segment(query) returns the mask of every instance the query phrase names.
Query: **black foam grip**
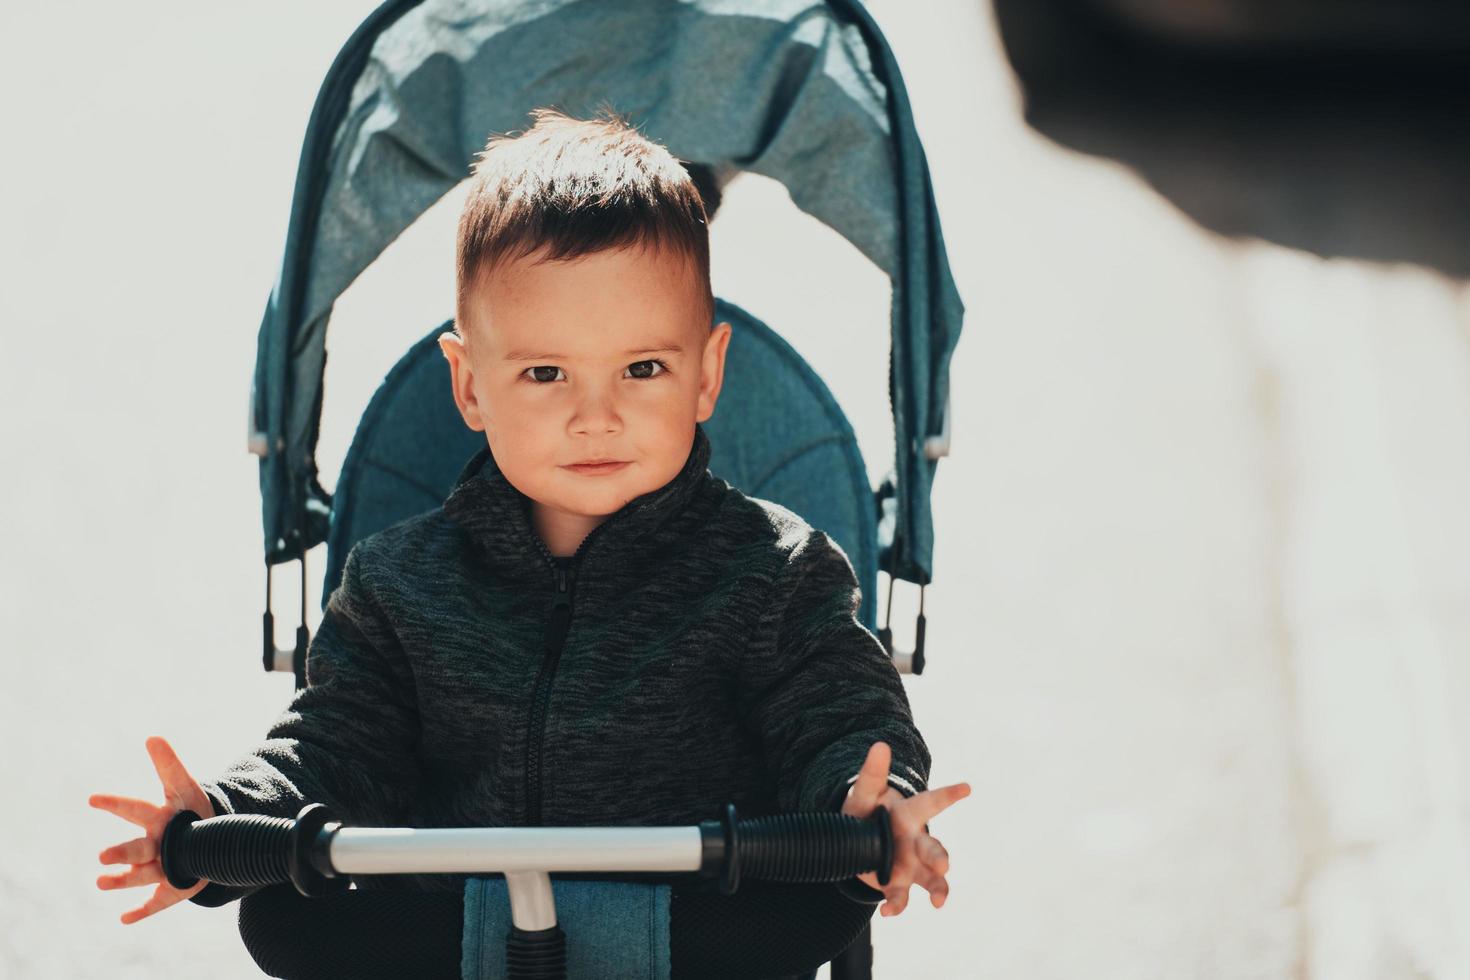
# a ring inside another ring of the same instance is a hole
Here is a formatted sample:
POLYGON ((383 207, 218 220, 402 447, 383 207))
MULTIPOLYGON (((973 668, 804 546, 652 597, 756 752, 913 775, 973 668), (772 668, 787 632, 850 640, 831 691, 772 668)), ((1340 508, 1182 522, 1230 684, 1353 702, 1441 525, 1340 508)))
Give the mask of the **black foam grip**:
POLYGON ((242 886, 266 885, 289 881, 294 819, 256 815, 224 815, 201 820, 193 811, 184 810, 176 814, 167 824, 160 846, 162 868, 170 884, 182 890, 193 886, 201 878, 227 885, 242 886))
POLYGON ((799 883, 834 882, 876 868, 879 881, 886 883, 891 868, 892 846, 886 808, 878 807, 870 820, 837 813, 816 812, 779 814, 741 820, 737 842, 738 858, 743 875, 760 880, 799 883))

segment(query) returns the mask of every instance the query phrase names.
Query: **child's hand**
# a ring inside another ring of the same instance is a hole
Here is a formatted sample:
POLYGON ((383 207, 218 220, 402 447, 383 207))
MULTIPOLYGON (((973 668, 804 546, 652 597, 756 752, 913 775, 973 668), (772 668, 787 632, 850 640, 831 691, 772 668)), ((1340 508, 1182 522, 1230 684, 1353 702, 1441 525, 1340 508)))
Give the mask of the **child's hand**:
POLYGON ((146 835, 105 849, 98 855, 102 864, 128 863, 133 867, 126 872, 100 876, 95 884, 102 890, 159 883, 153 894, 142 906, 123 913, 120 922, 130 924, 192 896, 208 885, 204 878, 186 891, 176 889, 164 878, 159 857, 159 844, 167 823, 180 810, 191 810, 206 819, 215 815, 212 803, 201 787, 189 774, 165 739, 154 735, 144 742, 164 787, 166 805, 159 806, 137 799, 101 794, 89 796, 89 806, 106 810, 146 830, 146 835))
POLYGON ((879 885, 876 872, 865 872, 857 877, 870 887, 884 892, 886 899, 879 912, 886 916, 900 914, 906 906, 911 885, 917 883, 930 893, 932 906, 939 908, 950 890, 944 876, 949 869, 949 855, 941 843, 927 832, 927 822, 952 804, 968 796, 971 790, 967 783, 959 783, 918 793, 912 797, 907 797, 887 783, 892 751, 886 742, 873 743, 856 781, 850 789, 841 813, 868 818, 879 804, 889 809, 894 840, 894 855, 889 882, 886 887, 879 885))

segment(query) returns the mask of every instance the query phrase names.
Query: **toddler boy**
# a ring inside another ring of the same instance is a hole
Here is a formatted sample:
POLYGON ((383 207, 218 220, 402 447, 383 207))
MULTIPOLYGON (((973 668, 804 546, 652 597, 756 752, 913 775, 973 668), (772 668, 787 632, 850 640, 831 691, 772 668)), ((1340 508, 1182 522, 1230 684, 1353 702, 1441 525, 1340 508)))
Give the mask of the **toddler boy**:
MULTIPOLYGON (((90 801, 148 829, 147 836, 103 851, 103 863, 131 863, 131 871, 98 879, 102 888, 159 884, 150 900, 122 917, 131 923, 183 899, 216 906, 244 891, 202 882, 182 893, 162 879, 156 847, 163 824, 178 810, 294 816, 306 802, 325 802, 349 825, 437 827, 695 824, 733 802, 743 816, 824 808, 866 817, 879 803, 891 809, 897 849, 890 883, 880 891, 871 872, 836 886, 846 898, 898 914, 916 883, 942 904, 949 858, 926 822, 969 792, 966 783, 926 791, 930 760, 894 665, 855 616, 861 595, 849 560, 827 535, 780 505, 746 496, 707 471, 710 445, 701 424, 715 411, 732 326, 713 321, 706 214, 699 192, 680 162, 616 118, 582 121, 539 109, 533 128, 516 138, 492 138, 478 164, 458 229, 456 330, 440 337, 458 410, 488 444, 468 462, 443 506, 364 538, 352 549, 308 655, 307 682, 261 742, 217 780, 195 783, 161 737, 147 743, 166 790, 167 806, 98 795, 90 801)), ((461 892, 466 875, 355 876, 357 888, 461 892)))

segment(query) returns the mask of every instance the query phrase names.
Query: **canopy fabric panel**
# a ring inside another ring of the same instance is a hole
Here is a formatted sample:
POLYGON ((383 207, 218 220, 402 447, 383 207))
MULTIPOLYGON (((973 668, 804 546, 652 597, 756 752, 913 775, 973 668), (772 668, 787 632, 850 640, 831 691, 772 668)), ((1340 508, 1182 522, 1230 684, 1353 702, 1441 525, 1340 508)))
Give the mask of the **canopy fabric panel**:
POLYGON ((893 280, 893 345, 889 391, 898 438, 893 519, 884 523, 882 567, 912 581, 928 581, 933 558, 928 495, 936 463, 924 450, 945 424, 948 362, 959 332, 962 309, 944 254, 928 173, 892 54, 858 3, 803 0, 517 0, 393 0, 380 8, 347 44, 324 84, 305 144, 284 263, 262 322, 252 404, 254 443, 261 454, 267 561, 285 561, 325 538, 330 499, 317 482, 315 460, 327 324, 336 298, 415 219, 466 176, 490 133, 524 130, 532 108, 551 104, 580 117, 607 103, 684 161, 763 174, 785 184, 795 205, 839 232, 893 280))

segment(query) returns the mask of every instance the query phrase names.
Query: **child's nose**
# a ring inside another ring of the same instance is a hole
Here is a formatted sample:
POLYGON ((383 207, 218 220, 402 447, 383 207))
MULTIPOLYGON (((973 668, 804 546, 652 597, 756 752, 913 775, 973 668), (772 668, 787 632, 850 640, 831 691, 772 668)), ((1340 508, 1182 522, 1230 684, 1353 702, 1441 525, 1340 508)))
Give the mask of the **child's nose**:
POLYGON ((571 425, 574 430, 593 433, 616 432, 622 427, 617 404, 616 394, 613 386, 592 386, 585 389, 580 393, 575 406, 571 425))

